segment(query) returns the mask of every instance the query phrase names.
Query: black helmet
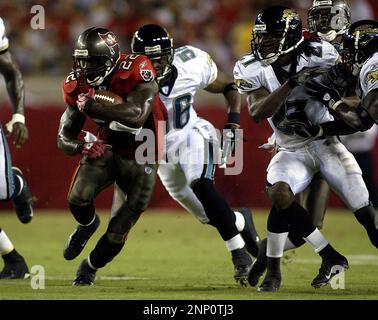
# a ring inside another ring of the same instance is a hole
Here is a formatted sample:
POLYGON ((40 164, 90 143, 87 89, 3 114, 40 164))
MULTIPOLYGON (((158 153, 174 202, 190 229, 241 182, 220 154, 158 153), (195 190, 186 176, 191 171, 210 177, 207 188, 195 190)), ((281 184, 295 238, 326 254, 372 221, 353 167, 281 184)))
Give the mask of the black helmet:
POLYGON ((353 65, 353 73, 357 75, 363 63, 369 58, 376 52, 378 52, 378 22, 373 20, 361 20, 352 24, 344 34, 341 48, 342 52, 342 57, 344 62, 349 63, 353 65))
POLYGON ((171 72, 174 52, 173 44, 173 40, 167 30, 160 26, 153 24, 149 24, 141 27, 134 33, 131 43, 131 48, 133 53, 146 55, 152 60, 157 74, 157 80, 159 81, 167 76, 171 72))
POLYGON ((93 27, 81 33, 76 43, 73 56, 74 62, 74 71, 78 79, 82 76, 86 79, 87 83, 94 86, 98 86, 103 82, 104 78, 112 72, 120 56, 120 47, 118 42, 114 33, 105 28, 93 27))
POLYGON ((314 0, 313 5, 308 12, 308 22, 309 30, 317 34, 322 40, 329 41, 333 41, 338 35, 342 35, 346 30, 350 24, 351 12, 350 6, 348 4, 345 0, 314 0))
POLYGON ((269 64, 273 63, 281 55, 288 53, 298 47, 299 44, 303 41, 301 20, 297 12, 292 9, 279 5, 275 5, 267 8, 258 14, 256 20, 252 33, 251 49, 255 56, 255 58, 269 64))

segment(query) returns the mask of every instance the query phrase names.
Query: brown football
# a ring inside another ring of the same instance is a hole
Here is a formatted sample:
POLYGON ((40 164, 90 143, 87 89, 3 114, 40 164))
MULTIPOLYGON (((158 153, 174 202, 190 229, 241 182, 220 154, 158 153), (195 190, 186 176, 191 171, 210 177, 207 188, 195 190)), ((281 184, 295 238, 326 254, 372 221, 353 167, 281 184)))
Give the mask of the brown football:
POLYGON ((104 90, 96 90, 94 95, 95 101, 104 105, 115 105, 119 104, 124 103, 124 101, 122 97, 110 91, 104 90))

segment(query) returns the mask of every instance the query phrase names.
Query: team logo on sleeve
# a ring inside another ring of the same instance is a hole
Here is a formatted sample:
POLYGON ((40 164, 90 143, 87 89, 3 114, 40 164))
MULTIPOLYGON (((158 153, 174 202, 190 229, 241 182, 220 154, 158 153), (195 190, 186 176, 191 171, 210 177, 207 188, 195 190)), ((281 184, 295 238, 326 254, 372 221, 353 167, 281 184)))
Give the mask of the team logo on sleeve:
POLYGON ((375 83, 378 79, 378 69, 376 69, 372 71, 367 74, 367 82, 375 83))
POLYGON ((154 75, 152 71, 153 70, 144 69, 140 69, 140 74, 144 81, 149 82, 153 80, 154 79, 154 75))
POLYGON ((253 85, 247 81, 246 81, 242 79, 237 79, 236 78, 235 83, 238 89, 242 90, 243 91, 251 91, 253 87, 253 85))

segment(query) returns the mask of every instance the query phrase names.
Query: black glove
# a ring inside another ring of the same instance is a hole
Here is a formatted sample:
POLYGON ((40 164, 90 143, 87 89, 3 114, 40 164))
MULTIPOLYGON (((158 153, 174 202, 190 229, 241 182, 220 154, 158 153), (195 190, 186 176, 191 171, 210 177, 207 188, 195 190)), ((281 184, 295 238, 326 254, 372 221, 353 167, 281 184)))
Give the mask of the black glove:
POLYGON ((300 85, 304 85, 307 81, 313 78, 325 73, 326 69, 318 67, 312 67, 310 68, 305 68, 289 78, 288 81, 289 85, 293 88, 300 85))
POLYGON ((240 127, 240 114, 235 112, 230 112, 228 118, 228 123, 225 124, 224 129, 221 136, 221 140, 222 158, 221 160, 224 164, 227 160, 227 156, 234 155, 235 151, 236 143, 240 138, 240 132, 237 131, 240 127))
POLYGON ((351 88, 354 90, 356 84, 357 78, 357 77, 352 74, 352 69, 349 64, 343 63, 338 63, 330 68, 328 71, 327 75, 327 79, 330 85, 331 86, 341 92, 341 90, 347 90, 351 88))
POLYGON ((331 109, 335 110, 337 106, 341 103, 341 97, 340 93, 336 89, 323 84, 314 80, 311 80, 306 83, 306 91, 308 95, 324 104, 327 107, 331 109))
POLYGON ((320 125, 316 125, 311 122, 307 117, 303 109, 296 107, 294 107, 293 103, 288 102, 286 105, 287 110, 286 113, 287 125, 292 128, 293 132, 299 136, 306 138, 311 137, 318 137, 322 135, 322 130, 320 125))
POLYGON ((323 134, 323 130, 321 126, 319 125, 312 124, 311 122, 307 120, 306 122, 301 122, 299 121, 295 122, 291 122, 290 125, 292 126, 294 133, 301 137, 307 138, 312 137, 313 137, 317 138, 322 136, 323 134))

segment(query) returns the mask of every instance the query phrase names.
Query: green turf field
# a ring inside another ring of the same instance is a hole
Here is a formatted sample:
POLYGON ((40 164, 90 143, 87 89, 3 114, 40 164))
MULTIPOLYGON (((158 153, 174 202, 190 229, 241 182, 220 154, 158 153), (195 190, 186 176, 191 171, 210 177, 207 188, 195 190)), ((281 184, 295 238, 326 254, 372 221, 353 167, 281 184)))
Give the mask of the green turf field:
MULTIPOLYGON (((363 230, 350 214, 345 211, 330 211, 326 217, 324 232, 327 237, 349 260, 350 268, 345 274, 345 290, 335 290, 328 286, 316 290, 309 286, 320 265, 320 258, 307 246, 298 249, 282 267, 283 279, 281 290, 275 294, 259 293, 252 287, 239 287, 233 280, 233 268, 230 255, 214 228, 199 223, 188 214, 181 212, 164 212, 148 211, 141 218, 130 234, 124 249, 114 261, 98 272, 96 283, 91 287, 73 287, 71 284, 81 259, 86 257, 106 228, 108 217, 105 213, 101 215, 102 222, 100 228, 88 243, 83 253, 73 261, 65 261, 62 255, 63 244, 75 226, 74 220, 68 212, 46 212, 37 210, 31 225, 21 225, 13 213, 0 211, 1 226, 12 240, 16 247, 25 257, 29 266, 40 265, 44 267, 46 276, 45 289, 31 289, 31 280, 0 280, 0 299, 136 299, 140 300, 151 299, 198 299, 202 300, 225 299, 249 300, 266 299, 378 299, 378 255, 376 250, 370 243, 363 230)), ((262 236, 266 234, 266 212, 259 211, 254 214, 255 222, 262 236)))

